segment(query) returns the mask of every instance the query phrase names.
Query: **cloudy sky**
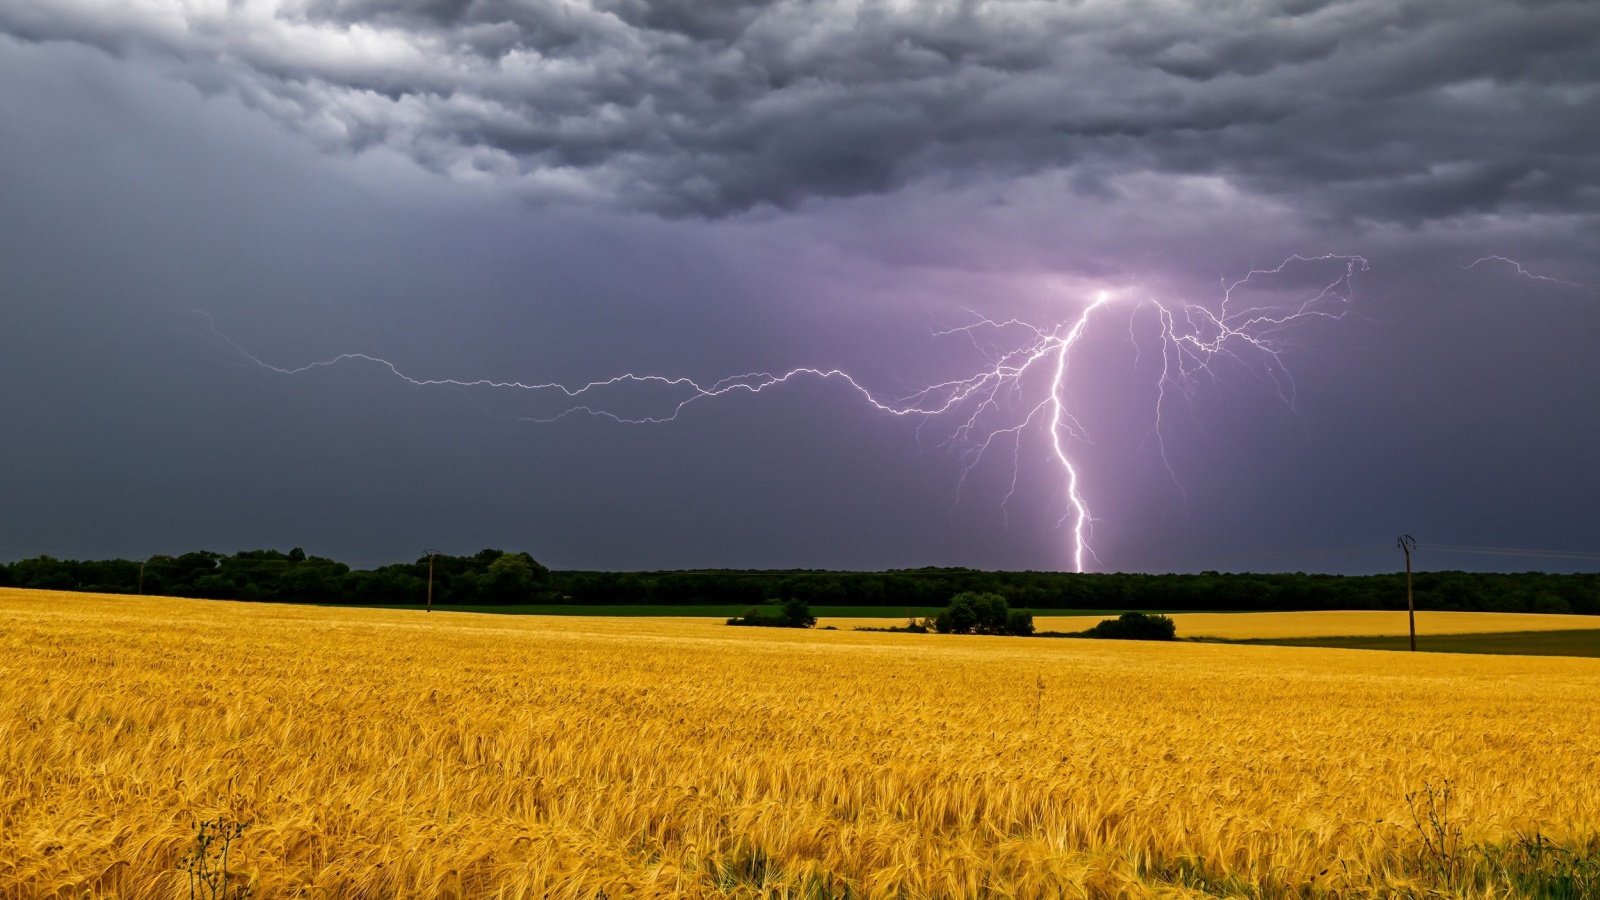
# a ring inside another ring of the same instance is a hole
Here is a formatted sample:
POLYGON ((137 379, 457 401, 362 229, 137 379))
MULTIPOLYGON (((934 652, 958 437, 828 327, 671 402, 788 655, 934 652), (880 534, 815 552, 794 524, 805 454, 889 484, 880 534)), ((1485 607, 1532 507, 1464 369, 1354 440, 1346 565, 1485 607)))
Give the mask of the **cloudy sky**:
POLYGON ((743 2, 724 0, 0 0, 0 376, 8 387, 0 455, 0 559, 300 546, 361 565, 413 559, 424 549, 523 548, 553 567, 1074 567, 1074 472, 1092 569, 1377 571, 1395 566, 1394 535, 1413 532, 1426 568, 1593 569, 1600 564, 1600 4, 1494 0, 1235 0, 1231 2, 743 2), (696 396, 726 376, 818 369, 765 388, 696 396), (585 385, 630 374, 683 380, 585 385))

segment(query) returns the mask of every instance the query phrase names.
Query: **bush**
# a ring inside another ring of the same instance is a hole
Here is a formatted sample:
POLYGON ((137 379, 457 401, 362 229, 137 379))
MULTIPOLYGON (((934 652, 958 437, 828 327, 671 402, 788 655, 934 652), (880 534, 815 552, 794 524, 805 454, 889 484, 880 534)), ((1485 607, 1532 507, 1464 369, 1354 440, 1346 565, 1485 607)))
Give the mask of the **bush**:
POLYGON ((977 617, 976 632, 982 634, 1005 634, 1009 611, 1007 602, 1001 595, 993 593, 980 593, 973 596, 973 607, 977 617))
POLYGON ((934 621, 935 629, 941 633, 1004 635, 1031 635, 1034 629, 1031 613, 1010 610, 1006 600, 1001 595, 992 593, 963 592, 954 596, 947 607, 934 621))
POLYGON ((809 628, 815 625, 816 617, 812 615, 808 603, 802 600, 792 599, 784 602, 782 606, 782 616, 783 624, 789 627, 809 628))
POLYGON ((978 622, 978 617, 973 601, 976 595, 970 592, 964 592, 953 597, 945 610, 936 617, 935 624, 936 630, 942 634, 969 634, 973 632, 978 622))
POLYGON ((810 613, 809 604, 804 601, 791 599, 783 603, 778 615, 767 615, 758 608, 752 607, 741 617, 734 617, 726 620, 726 624, 732 626, 784 627, 799 628, 808 628, 815 625, 816 617, 810 613))
POLYGON ((1021 610, 1010 610, 1006 619, 1005 633, 1017 636, 1031 636, 1034 632, 1033 616, 1029 612, 1021 610))
POLYGON ((1114 620, 1108 619, 1081 633, 1084 637, 1108 639, 1139 640, 1173 640, 1177 637, 1175 623, 1167 615, 1126 612, 1114 620))
POLYGON ((924 634, 937 629, 936 620, 932 617, 925 617, 921 619, 914 617, 908 617, 904 626, 875 627, 869 626, 858 626, 853 630, 860 631, 894 633, 903 633, 924 634))

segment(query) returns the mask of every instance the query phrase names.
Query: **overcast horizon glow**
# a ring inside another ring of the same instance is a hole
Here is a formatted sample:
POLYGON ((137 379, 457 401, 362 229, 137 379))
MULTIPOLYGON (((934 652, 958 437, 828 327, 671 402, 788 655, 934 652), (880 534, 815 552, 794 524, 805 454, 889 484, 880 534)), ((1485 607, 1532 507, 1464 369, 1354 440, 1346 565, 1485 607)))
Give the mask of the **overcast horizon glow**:
POLYGON ((1039 569, 1388 571, 1394 534, 1415 533, 1423 567, 1592 570, 1600 550, 1600 377, 1600 7, 1580 2, 943 3, 350 0, 11 1, 0 6, 0 265, 6 276, 0 375, 15 388, 0 458, 0 555, 110 556, 293 545, 362 565, 414 558, 417 547, 525 549, 557 568, 972 566, 1039 569), (1252 325, 1266 347, 1230 343, 1184 358, 1219 332, 1205 314, 1295 310, 1333 280, 1338 314, 1252 325), (486 382, 587 385, 628 372, 690 381, 610 384, 599 394, 615 417, 556 417, 567 407, 486 382), (811 372, 830 376, 675 405, 732 374, 811 372), (935 417, 925 392, 1028 358, 935 417), (1304 257, 1226 301, 1229 284, 1304 257), (671 427, 622 426, 665 408, 671 427))

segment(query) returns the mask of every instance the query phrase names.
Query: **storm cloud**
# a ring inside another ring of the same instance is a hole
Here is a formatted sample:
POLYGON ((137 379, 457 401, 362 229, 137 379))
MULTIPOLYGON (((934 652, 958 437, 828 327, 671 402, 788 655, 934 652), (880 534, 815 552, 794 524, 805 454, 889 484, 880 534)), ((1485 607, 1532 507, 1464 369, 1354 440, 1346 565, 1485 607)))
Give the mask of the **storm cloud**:
MULTIPOLYGON (((1600 549, 1600 407, 1593 399, 1600 306, 1600 5, 1590 2, 775 2, 467 0, 0 0, 0 382, 9 386, 0 471, 0 557, 126 555, 292 545, 366 565, 415 558, 421 549, 524 548, 552 567, 835 566, 1067 567, 1062 471, 1043 428, 962 443, 948 426, 879 415, 839 381, 808 380, 692 406, 675 422, 640 427, 578 414, 557 421, 527 393, 438 382, 584 383, 634 372, 714 382, 739 373, 841 368, 883 398, 968 376, 1002 352, 998 335, 949 333, 978 316, 1025 319, 1055 334, 1107 291, 1061 390, 1078 427, 1063 433, 1093 514, 1093 569, 1154 571, 1252 568, 1363 571, 1392 568, 1394 534, 1415 533, 1423 567, 1587 566, 1600 549), (1156 308, 1218 311, 1227 283, 1298 255, 1306 260, 1251 283, 1234 304, 1289 309, 1339 278, 1338 314, 1271 331, 1275 356, 1225 354, 1162 383, 1156 308), (388 359, 422 386, 362 360, 313 366, 348 353, 388 359), (1445 556, 1442 545, 1565 553, 1445 556)), ((1011 397, 985 423, 1030 409, 1011 397)))
POLYGON ((915 184, 962 187, 1048 172, 1067 173, 1079 192, 1116 192, 1117 177, 1135 173, 1218 177, 1241 191, 1293 206, 1305 216, 1404 224, 1483 214, 1593 216, 1600 207, 1600 165, 1588 150, 1600 137, 1600 8, 1593 3, 1412 0, 1245 2, 690 2, 507 0, 307 0, 106 4, 81 0, 15 0, 0 7, 0 29, 29 40, 78 42, 153 65, 206 91, 226 93, 331 151, 355 153, 386 147, 456 179, 514 186, 532 198, 582 201, 680 215, 724 216, 762 207, 793 209, 815 199, 884 194, 915 184))

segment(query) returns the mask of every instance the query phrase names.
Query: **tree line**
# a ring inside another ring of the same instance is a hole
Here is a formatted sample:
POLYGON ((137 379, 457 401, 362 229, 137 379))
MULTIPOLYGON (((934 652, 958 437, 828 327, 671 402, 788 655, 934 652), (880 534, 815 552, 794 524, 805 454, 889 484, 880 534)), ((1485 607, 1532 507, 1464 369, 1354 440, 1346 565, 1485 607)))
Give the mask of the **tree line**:
MULTIPOLYGON (((944 606, 956 593, 971 592, 999 594, 1012 609, 1161 610, 1223 610, 1404 609, 1404 575, 1347 576, 1303 573, 1083 574, 1032 571, 1002 572, 960 568, 929 568, 866 572, 804 570, 552 571, 526 553, 487 549, 468 555, 437 554, 433 559, 433 603, 445 606, 548 604, 760 605, 794 600, 816 605, 898 608, 944 606)), ((43 556, 0 565, 0 586, 240 600, 398 605, 423 603, 427 595, 429 558, 359 570, 297 548, 289 551, 251 550, 228 555, 202 551, 138 560, 66 560, 43 556)), ((1600 614, 1600 574, 1424 572, 1415 574, 1416 605, 1422 609, 1600 614)))

